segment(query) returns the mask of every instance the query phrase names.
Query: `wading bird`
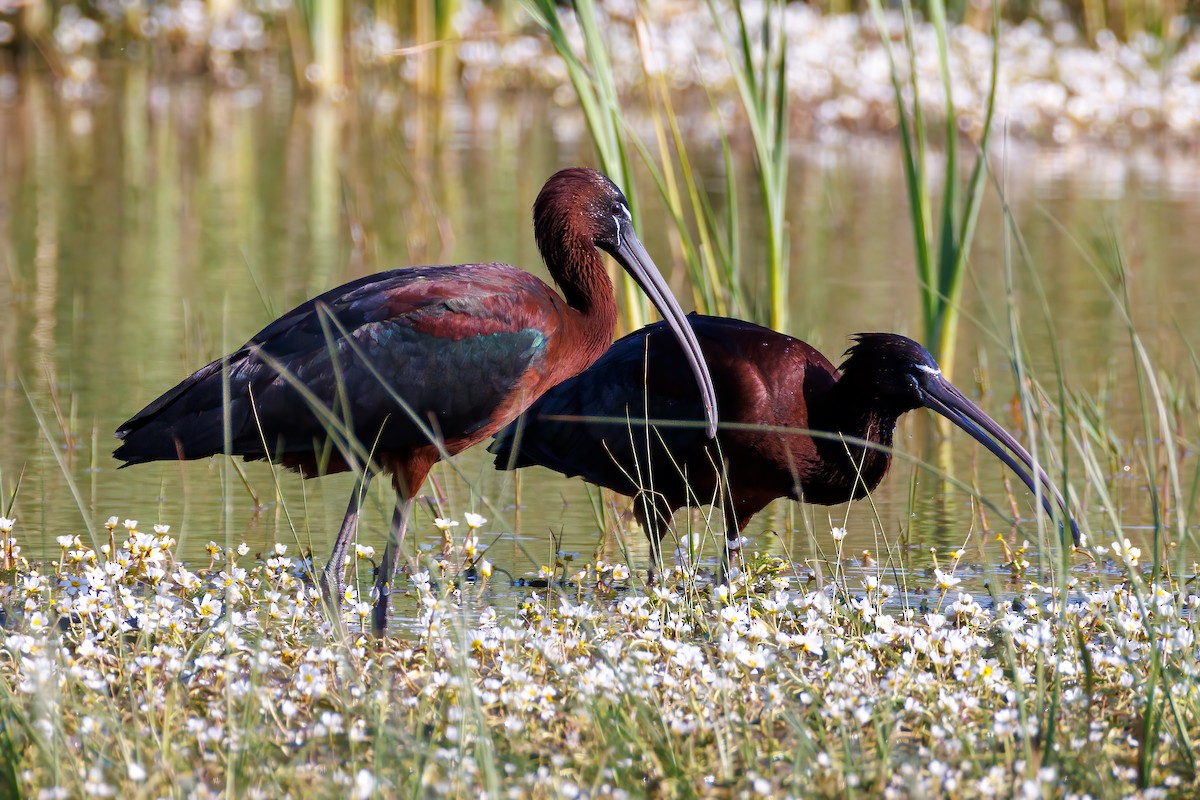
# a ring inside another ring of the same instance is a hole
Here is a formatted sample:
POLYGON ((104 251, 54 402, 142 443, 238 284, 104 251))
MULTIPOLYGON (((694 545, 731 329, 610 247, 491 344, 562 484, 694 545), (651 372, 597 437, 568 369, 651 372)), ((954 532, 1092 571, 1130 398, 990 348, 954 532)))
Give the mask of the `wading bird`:
MULTIPOLYGON (((695 423, 703 418, 700 397, 679 367, 679 349, 658 323, 621 338, 587 370, 544 394, 523 416, 499 433, 489 448, 501 470, 541 465, 636 498, 635 513, 650 541, 653 561, 657 565, 661 540, 674 511, 686 505, 723 504, 728 550, 736 549, 751 517, 780 496, 826 506, 860 498, 876 487, 888 471, 895 423, 903 413, 924 406, 950 419, 1008 465, 1036 495, 1033 473, 1041 484, 1043 507, 1052 517, 1051 495, 1069 518, 1062 497, 1025 449, 948 381, 926 348, 903 336, 884 333, 858 333, 839 371, 826 357, 806 343, 744 321, 691 314, 691 321, 715 384, 722 419, 715 441, 704 437, 695 423), (820 431, 827 435, 788 434, 780 428, 820 431), (716 465, 723 464, 728 481, 722 487, 716 465)), ((1072 536, 1078 544, 1078 529, 1071 521, 1072 536)))
POLYGON ((330 290, 276 319, 237 351, 198 370, 119 427, 115 435, 124 441, 113 454, 127 465, 158 460, 195 459, 223 453, 279 463, 308 477, 352 470, 360 475, 320 583, 334 603, 343 595, 344 568, 366 487, 375 471, 390 473, 397 496, 390 537, 376 575, 375 630, 385 629, 391 581, 415 496, 435 462, 492 436, 552 386, 590 366, 612 344, 617 316, 613 288, 599 251, 612 255, 649 296, 680 343, 677 353, 700 386, 697 397, 711 433, 716 427, 715 393, 696 340, 685 317, 633 229, 627 201, 616 185, 596 170, 573 167, 549 178, 533 205, 536 245, 563 296, 532 275, 512 266, 494 263, 406 268, 372 275, 330 290))

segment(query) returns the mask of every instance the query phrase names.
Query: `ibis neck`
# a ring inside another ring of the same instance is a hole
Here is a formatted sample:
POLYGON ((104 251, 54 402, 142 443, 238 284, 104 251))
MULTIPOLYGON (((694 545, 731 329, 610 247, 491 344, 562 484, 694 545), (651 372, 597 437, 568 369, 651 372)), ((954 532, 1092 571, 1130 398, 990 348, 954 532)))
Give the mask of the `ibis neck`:
POLYGON ((617 310, 612 283, 599 253, 591 243, 564 241, 552 251, 543 254, 550 273, 570 309, 578 314, 576 320, 581 329, 582 338, 580 342, 584 350, 595 351, 592 360, 599 357, 612 343, 617 323, 617 310))
MULTIPOLYGON (((896 424, 899 415, 873 398, 869 387, 855 386, 855 382, 844 377, 831 387, 819 403, 810 408, 808 423, 812 429, 845 436, 847 440, 816 438, 815 445, 822 457, 821 462, 827 465, 825 477, 826 488, 833 497, 826 502, 843 502, 851 498, 857 499, 876 487, 885 475, 890 464, 890 453, 879 448, 891 449, 896 424), (871 443, 874 447, 863 446, 859 440, 871 443)), ((808 497, 810 502, 820 502, 816 498, 808 497)), ((806 495, 813 493, 806 488, 806 495)))
POLYGON ((553 251, 542 253, 549 271, 568 305, 585 316, 610 320, 615 326, 616 308, 612 283, 598 250, 589 242, 563 240, 553 251))

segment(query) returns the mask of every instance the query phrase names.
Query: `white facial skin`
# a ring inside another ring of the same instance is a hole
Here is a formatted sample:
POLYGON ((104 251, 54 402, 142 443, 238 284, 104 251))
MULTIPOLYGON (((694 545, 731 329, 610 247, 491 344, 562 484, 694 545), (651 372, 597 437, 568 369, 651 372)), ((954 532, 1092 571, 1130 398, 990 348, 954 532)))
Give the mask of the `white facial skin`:
POLYGON ((616 229, 616 246, 621 247, 621 228, 622 222, 621 215, 623 215, 625 222, 632 223, 631 214, 628 208, 625 204, 619 204, 620 215, 616 214, 612 217, 614 221, 616 229))

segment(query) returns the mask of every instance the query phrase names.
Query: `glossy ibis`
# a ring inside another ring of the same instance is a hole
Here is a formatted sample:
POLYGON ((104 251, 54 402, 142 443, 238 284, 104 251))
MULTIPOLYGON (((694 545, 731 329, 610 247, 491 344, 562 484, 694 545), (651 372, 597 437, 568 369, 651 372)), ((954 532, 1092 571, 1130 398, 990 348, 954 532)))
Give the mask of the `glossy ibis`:
MULTIPOLYGON (((710 441, 697 427, 666 423, 647 427, 646 421, 702 420, 701 398, 681 368, 679 348, 657 323, 620 339, 589 369, 544 394, 488 447, 501 470, 540 465, 638 498, 634 511, 647 534, 656 563, 661 539, 674 511, 685 505, 703 505, 723 496, 728 549, 735 548, 752 516, 779 497, 827 505, 860 498, 879 484, 889 467, 893 435, 898 416, 921 406, 932 409, 969 433, 1015 471, 1029 489, 1036 492, 1032 474, 1042 483, 1042 504, 1052 517, 1051 495, 1069 518, 1061 495, 1021 445, 945 379, 927 349, 903 336, 884 333, 859 333, 839 369, 810 345, 751 323, 725 318, 691 315, 690 319, 714 381, 722 419, 717 438, 710 441), (807 429, 834 435, 781 434, 778 428, 807 429), (720 489, 716 465, 725 464, 729 484, 720 489), (882 450, 861 445, 853 440, 871 442, 882 450)), ((1078 543, 1078 529, 1071 521, 1072 536, 1078 543)))
POLYGON ((495 263, 405 268, 364 277, 311 299, 269 324, 239 350, 198 370, 119 427, 116 434, 124 443, 113 454, 127 465, 150 461, 201 458, 226 452, 251 460, 267 458, 308 476, 354 470, 360 475, 320 583, 330 598, 342 597, 344 568, 366 487, 375 471, 390 473, 398 497, 388 544, 376 574, 375 630, 385 628, 391 581, 415 495, 435 463, 493 435, 551 387, 585 369, 604 353, 613 340, 617 315, 613 289, 599 251, 612 255, 646 292, 682 345, 676 351, 701 387, 697 395, 710 431, 716 432, 715 392, 687 320, 633 229, 627 201, 616 185, 594 169, 572 168, 550 177, 533 207, 535 242, 562 297, 536 277, 515 267, 495 263))

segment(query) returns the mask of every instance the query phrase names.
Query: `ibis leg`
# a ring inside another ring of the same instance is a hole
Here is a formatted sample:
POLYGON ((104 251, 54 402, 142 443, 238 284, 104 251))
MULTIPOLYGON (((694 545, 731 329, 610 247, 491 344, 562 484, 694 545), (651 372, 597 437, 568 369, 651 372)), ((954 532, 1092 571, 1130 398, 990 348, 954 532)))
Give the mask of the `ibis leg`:
POLYGON ((373 609, 373 630, 376 635, 383 635, 387 627, 393 576, 398 563, 402 544, 404 540, 413 502, 411 497, 397 497, 397 506, 393 514, 392 527, 384 553, 377 569, 376 582, 376 597, 373 609))
POLYGON ((721 581, 727 584, 731 576, 731 568, 735 566, 744 567, 743 545, 745 540, 743 534, 751 519, 753 514, 740 514, 731 507, 727 506, 725 514, 726 526, 726 538, 721 561, 721 581))
POLYGON ((672 509, 668 507, 664 498, 660 495, 649 492, 641 492, 635 500, 635 517, 644 530, 650 546, 650 564, 648 572, 648 579, 651 584, 655 583, 662 559, 661 545, 667 526, 672 515, 672 509))
POLYGON ((364 471, 357 480, 347 507, 346 513, 334 544, 333 552, 320 577, 320 584, 325 600, 336 607, 340 602, 344 592, 344 572, 347 555, 351 544, 355 539, 361 507, 372 476, 371 471, 364 471))

